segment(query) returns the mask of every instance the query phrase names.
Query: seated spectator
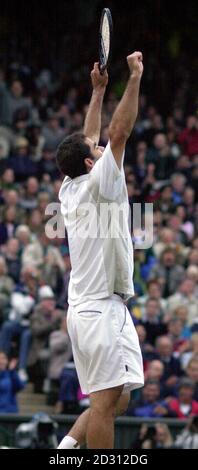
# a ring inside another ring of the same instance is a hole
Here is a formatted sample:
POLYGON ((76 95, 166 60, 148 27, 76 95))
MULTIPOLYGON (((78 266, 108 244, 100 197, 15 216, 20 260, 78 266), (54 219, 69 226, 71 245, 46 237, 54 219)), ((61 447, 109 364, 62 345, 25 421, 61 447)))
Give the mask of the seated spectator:
POLYGON ((160 399, 160 386, 158 381, 154 380, 147 380, 142 391, 142 398, 129 404, 127 414, 136 417, 143 418, 169 417, 173 415, 169 408, 168 404, 164 401, 160 399))
POLYGON ((198 323, 198 298, 196 298, 195 293, 196 285, 194 281, 186 278, 180 283, 179 287, 178 292, 177 292, 168 298, 168 310, 172 310, 182 305, 186 306, 188 310, 188 320, 187 322, 188 326, 192 327, 194 323, 198 323))
POLYGON ((138 434, 133 442, 132 441, 131 448, 134 449, 155 449, 156 447, 156 430, 155 426, 152 425, 142 424, 138 433, 138 434))
POLYGON ((14 171, 15 175, 16 182, 21 182, 25 181, 28 177, 37 175, 37 163, 32 160, 30 155, 29 152, 29 144, 28 140, 24 137, 18 137, 16 140, 15 147, 15 151, 12 156, 11 155, 8 159, 8 167, 12 169, 14 171))
POLYGON ((9 107, 10 123, 11 125, 14 121, 17 112, 21 111, 21 110, 27 114, 27 118, 31 116, 31 101, 27 98, 24 95, 24 90, 23 85, 21 81, 17 79, 14 79, 11 85, 9 95, 9 107))
POLYGON ((173 190, 172 194, 174 205, 176 205, 182 203, 184 190, 185 190, 186 180, 186 178, 182 173, 178 172, 179 173, 174 173, 171 177, 171 182, 172 190, 173 190))
POLYGON ((182 305, 178 307, 171 312, 173 318, 178 318, 182 323, 182 334, 183 338, 190 340, 192 333, 190 328, 187 324, 188 318, 188 311, 187 306, 184 306, 182 305))
POLYGON ((43 126, 42 134, 44 138, 46 143, 45 145, 50 147, 51 151, 56 151, 57 147, 64 137, 65 134, 63 129, 59 126, 59 120, 55 113, 51 112, 50 112, 48 117, 47 124, 44 128, 43 126))
POLYGON ((49 341, 49 337, 50 333, 56 330, 62 316, 62 312, 56 309, 56 303, 53 291, 49 286, 46 285, 39 288, 38 293, 38 298, 39 302, 36 306, 31 316, 30 323, 31 330, 32 336, 32 341, 28 359, 28 366, 31 367, 33 376, 36 371, 42 349, 48 348, 49 341))
POLYGON ((185 214, 183 214, 183 210, 181 210, 181 205, 179 209, 178 210, 178 205, 175 213, 169 215, 169 217, 167 223, 168 228, 169 228, 174 232, 175 236, 175 240, 177 244, 183 248, 185 246, 189 244, 188 236, 186 233, 185 228, 185 226, 183 230, 183 220, 185 216, 185 214))
MULTIPOLYGON (((160 197, 158 201, 157 201, 155 205, 155 209, 160 210, 166 218, 168 218, 168 214, 173 210, 174 206, 172 198, 172 189, 170 184, 166 184, 164 185, 163 185, 160 191, 160 197)), ((161 236, 160 237, 162 244, 163 248, 165 248, 164 244, 165 242, 166 232, 164 232, 164 231, 168 230, 164 228, 161 232, 161 236)), ((161 253, 161 247, 158 248, 160 249, 156 249, 155 251, 159 256, 161 253)), ((170 245, 172 241, 174 241, 171 236, 171 238, 167 244, 170 245)), ((170 233, 169 231, 169 235, 170 237, 170 233)))
POLYGON ((194 415, 190 420, 184 430, 181 431, 176 437, 175 444, 174 442, 174 447, 180 449, 198 449, 198 417, 194 415))
POLYGON ((67 325, 65 316, 61 319, 60 328, 50 333, 49 338, 49 359, 48 374, 48 378, 50 381, 50 394, 54 402, 56 401, 52 395, 52 394, 56 396, 56 393, 58 389, 59 381, 61 374, 65 364, 70 361, 72 355, 72 351, 70 339, 67 332, 67 325))
POLYGON ((165 449, 172 448, 173 446, 173 442, 174 442, 170 431, 168 425, 164 423, 156 423, 155 425, 156 433, 155 438, 156 444, 156 448, 159 449, 165 449))
MULTIPOLYGON (((183 197, 183 200, 184 206, 186 210, 186 220, 189 221, 193 222, 194 220, 194 209, 195 197, 195 193, 194 189, 190 186, 187 186, 185 189, 183 197)), ((192 234, 190 234, 193 235, 193 231, 192 234)), ((192 236, 190 238, 191 240, 192 236)), ((193 227, 192 228, 193 230, 193 227)))
POLYGON ((173 343, 173 351, 179 353, 177 354, 181 354, 189 349, 189 340, 186 339, 183 335, 183 323, 181 319, 174 317, 170 319, 167 326, 168 330, 168 335, 171 339, 173 343))
POLYGON ((5 207, 5 212, 3 216, 3 220, 0 224, 0 245, 2 245, 6 244, 9 239, 13 237, 16 229, 16 210, 14 206, 7 206, 9 207, 5 207))
MULTIPOLYGON (((4 207, 1 212, 1 217, 5 222, 6 210, 7 208, 12 207, 14 210, 16 215, 15 218, 15 226, 19 225, 17 224, 22 224, 25 219, 25 212, 20 206, 19 202, 20 200, 19 191, 15 189, 8 189, 10 190, 5 190, 3 191, 4 207)), ((10 234, 9 232, 9 236, 10 238, 10 234)))
POLYGON ((189 265, 186 271, 186 277, 194 282, 195 282, 196 285, 194 293, 195 297, 198 298, 198 266, 193 265, 189 265))
POLYGON ((58 401, 55 410, 57 413, 61 413, 65 414, 70 413, 70 414, 79 412, 78 397, 79 383, 74 363, 70 362, 72 363, 67 363, 62 371, 60 379, 60 384, 58 401))
MULTIPOLYGON (((177 249, 178 251, 178 245, 176 242, 176 236, 173 230, 167 227, 163 228, 157 233, 157 239, 155 244, 154 245, 153 249, 154 253, 158 260, 161 256, 163 252, 166 248, 167 246, 173 249, 177 249)), ((155 229, 157 228, 155 225, 155 229)), ((157 277, 156 280, 158 281, 157 277)))
POLYGON ((28 218, 28 225, 30 229, 32 234, 37 237, 38 236, 40 231, 41 231, 41 228, 43 220, 43 214, 37 209, 35 209, 31 211, 28 218))
POLYGON ((170 149, 167 142, 167 138, 165 134, 164 134, 160 132, 155 135, 155 136, 153 140, 153 146, 150 150, 147 155, 147 162, 150 163, 150 162, 155 164, 156 166, 155 172, 155 176, 157 180, 167 180, 170 176, 175 166, 175 160, 171 153, 170 149), (160 161, 160 166, 159 163, 159 159, 160 161))
POLYGON ((137 324, 136 327, 136 329, 138 336, 141 350, 143 359, 144 370, 147 370, 148 364, 148 362, 156 358, 158 356, 157 355, 153 346, 147 342, 146 334, 146 330, 143 324, 137 324))
POLYGON ((144 317, 142 321, 146 331, 147 336, 147 340, 153 347, 154 345, 157 337, 164 335, 167 331, 167 329, 166 324, 162 323, 161 318, 161 316, 160 301, 156 299, 150 298, 149 298, 146 303, 145 308, 145 313, 144 317))
POLYGON ((164 373, 164 366, 162 362, 156 359, 155 359, 150 362, 149 363, 147 369, 145 373, 145 380, 155 380, 159 382, 160 383, 164 373))
POLYGON ((180 383, 179 385, 178 392, 178 398, 174 398, 169 400, 169 407, 171 411, 175 413, 175 417, 179 419, 184 419, 188 417, 194 416, 198 416, 198 402, 194 400, 193 401, 194 389, 194 384, 191 380, 187 378, 183 378, 180 383))
POLYGON ((3 173, 2 175, 1 182, 1 189, 6 190, 11 190, 15 188, 15 179, 13 170, 9 168, 6 168, 3 173))
POLYGON ((4 351, 0 351, 0 413, 18 413, 18 408, 16 396, 17 393, 24 388, 25 384, 20 378, 16 370, 17 360, 13 359, 9 362, 7 356, 4 351))
POLYGON ((22 380, 28 380, 26 369, 27 365, 27 360, 31 342, 32 335, 30 327, 30 316, 36 300, 38 283, 38 272, 31 267, 26 267, 21 272, 21 283, 17 286, 11 296, 11 308, 8 316, 8 320, 3 323, 1 333, 1 348, 6 354, 11 355, 12 341, 16 337, 19 342, 19 374, 22 380))
POLYGON ((161 286, 157 279, 152 279, 154 280, 148 281, 147 286, 147 291, 146 295, 142 296, 137 299, 137 303, 141 306, 141 311, 143 318, 145 314, 145 305, 148 299, 150 298, 158 300, 160 303, 160 311, 162 315, 165 313, 166 306, 167 304, 166 300, 162 298, 161 291, 161 286))
MULTIPOLYGON (((23 253, 27 245, 30 243, 31 239, 31 233, 29 227, 26 225, 19 225, 16 230, 15 235, 19 243, 20 254, 22 258, 23 257, 23 253)), ((22 268, 24 265, 23 258, 22 260, 21 258, 22 264, 22 268)))
POLYGON ((186 124, 186 128, 182 130, 182 131, 178 137, 178 141, 182 147, 183 148, 183 152, 192 158, 194 155, 198 154, 198 121, 197 116, 191 115, 187 117, 186 124))
POLYGON ((163 380, 166 387, 166 394, 170 394, 174 393, 175 387, 177 383, 179 378, 182 374, 182 372, 179 359, 174 356, 173 351, 173 343, 171 339, 168 335, 160 337, 156 339, 156 351, 159 359, 164 365, 164 369, 163 380))
POLYGON ((175 292, 180 284, 184 277, 184 268, 177 263, 175 251, 171 248, 167 247, 163 252, 161 256, 158 264, 153 267, 150 273, 149 279, 158 279, 162 286, 162 297, 166 298, 175 292))
POLYGON ((6 263, 3 257, 1 255, 0 257, 0 325, 5 320, 8 313, 9 308, 10 304, 10 296, 14 287, 14 283, 11 277, 8 275, 6 263))
POLYGON ((59 171, 58 173, 55 157, 55 151, 54 146, 53 144, 45 143, 42 150, 42 156, 38 164, 38 171, 37 175, 40 180, 41 175, 46 174, 50 175, 51 180, 56 180, 59 175, 59 171))
POLYGON ((20 200, 20 206, 27 211, 31 211, 37 207, 38 203, 37 199, 39 188, 39 184, 38 179, 32 176, 27 179, 27 182, 25 186, 25 190, 23 195, 21 199, 20 200))
POLYGON ((16 238, 12 238, 7 241, 5 255, 5 259, 8 271, 8 275, 12 278, 15 283, 19 283, 20 279, 21 262, 20 258, 19 249, 19 242, 16 238))
POLYGON ((192 335, 189 346, 189 350, 181 355, 180 361, 181 361, 182 368, 185 369, 189 362, 194 356, 198 356, 198 332, 196 332, 192 334, 192 335))
POLYGON ((186 377, 190 379, 194 384, 194 393, 193 397, 198 403, 198 355, 196 355, 192 357, 188 363, 185 372, 186 377))
POLYGON ((194 248, 190 249, 189 253, 188 254, 187 260, 188 266, 193 265, 198 266, 198 249, 197 245, 198 243, 196 238, 195 240, 195 244, 194 248))

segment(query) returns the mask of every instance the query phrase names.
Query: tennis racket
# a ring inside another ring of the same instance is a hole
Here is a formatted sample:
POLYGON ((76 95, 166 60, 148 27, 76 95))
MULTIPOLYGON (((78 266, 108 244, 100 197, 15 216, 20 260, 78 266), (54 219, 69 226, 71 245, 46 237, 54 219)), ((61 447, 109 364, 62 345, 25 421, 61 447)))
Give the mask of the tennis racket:
POLYGON ((102 74, 107 67, 111 58, 112 44, 113 23, 111 13, 109 9, 108 8, 104 8, 101 15, 100 25, 99 36, 99 65, 100 73, 102 74))

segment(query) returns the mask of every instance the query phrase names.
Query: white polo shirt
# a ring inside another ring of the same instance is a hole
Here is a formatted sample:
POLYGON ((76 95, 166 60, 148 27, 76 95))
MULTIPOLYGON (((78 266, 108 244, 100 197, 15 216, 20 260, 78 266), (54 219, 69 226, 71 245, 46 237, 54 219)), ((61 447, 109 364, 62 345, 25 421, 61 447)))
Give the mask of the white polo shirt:
POLYGON ((108 143, 101 158, 95 164, 90 173, 73 179, 66 176, 59 191, 59 197, 61 204, 61 211, 67 231, 72 268, 71 272, 68 297, 70 305, 77 305, 88 300, 101 299, 109 297, 115 292, 130 297, 134 295, 133 276, 133 247, 128 224, 129 216, 129 208, 127 191, 123 166, 123 154, 121 171, 118 167, 108 143))

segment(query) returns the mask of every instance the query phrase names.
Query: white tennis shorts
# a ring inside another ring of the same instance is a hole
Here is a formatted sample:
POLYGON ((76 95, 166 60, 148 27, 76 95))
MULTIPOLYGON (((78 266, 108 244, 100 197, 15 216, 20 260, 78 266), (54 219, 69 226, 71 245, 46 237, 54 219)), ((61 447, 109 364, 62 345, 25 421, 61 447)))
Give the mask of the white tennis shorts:
POLYGON ((109 298, 100 300, 88 301, 77 306, 70 306, 68 310, 67 317, 68 332, 71 339, 74 360, 82 392, 85 394, 118 386, 124 385, 123 393, 143 386, 144 380, 142 357, 137 334, 130 314, 120 296, 114 294, 109 298))

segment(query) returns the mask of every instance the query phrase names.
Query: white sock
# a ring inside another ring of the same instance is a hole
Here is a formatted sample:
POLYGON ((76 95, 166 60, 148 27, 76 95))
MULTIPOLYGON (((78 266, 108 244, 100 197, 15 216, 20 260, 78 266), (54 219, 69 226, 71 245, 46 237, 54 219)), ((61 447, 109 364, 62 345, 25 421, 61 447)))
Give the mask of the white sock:
POLYGON ((64 437, 60 443, 57 449, 80 449, 80 447, 77 441, 72 437, 68 435, 64 437))

